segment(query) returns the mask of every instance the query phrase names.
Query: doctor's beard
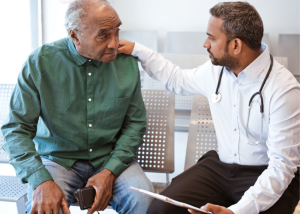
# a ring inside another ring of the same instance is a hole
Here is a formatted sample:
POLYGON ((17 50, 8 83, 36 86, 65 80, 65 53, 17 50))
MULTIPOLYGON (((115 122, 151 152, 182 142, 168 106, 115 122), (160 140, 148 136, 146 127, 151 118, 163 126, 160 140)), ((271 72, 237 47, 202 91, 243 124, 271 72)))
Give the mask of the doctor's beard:
POLYGON ((225 66, 226 67, 231 68, 229 69, 233 70, 239 67, 240 67, 240 63, 238 59, 235 58, 228 53, 228 48, 229 47, 225 48, 224 55, 220 58, 215 58, 213 54, 211 53, 209 49, 207 49, 208 53, 210 53, 211 57, 211 61, 213 65, 225 66))

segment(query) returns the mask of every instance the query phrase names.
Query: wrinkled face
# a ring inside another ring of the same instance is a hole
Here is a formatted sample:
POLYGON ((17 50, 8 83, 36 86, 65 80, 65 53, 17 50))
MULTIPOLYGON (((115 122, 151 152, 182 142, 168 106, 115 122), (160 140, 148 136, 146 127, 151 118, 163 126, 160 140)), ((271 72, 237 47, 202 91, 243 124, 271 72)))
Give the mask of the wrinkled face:
POLYGON ((211 16, 208 23, 207 32, 208 37, 203 45, 204 48, 207 48, 207 50, 211 59, 212 64, 217 65, 228 67, 232 69, 237 68, 235 67, 239 66, 239 61, 230 54, 231 51, 229 46, 230 42, 227 38, 226 34, 222 31, 223 27, 223 23, 222 19, 212 16, 211 16))
POLYGON ((79 45, 74 42, 78 53, 85 57, 106 63, 113 61, 116 57, 119 44, 119 26, 122 24, 117 13, 112 7, 104 5, 100 6, 96 4, 90 6, 87 10, 87 15, 82 21, 83 26, 86 26, 78 36, 79 45))

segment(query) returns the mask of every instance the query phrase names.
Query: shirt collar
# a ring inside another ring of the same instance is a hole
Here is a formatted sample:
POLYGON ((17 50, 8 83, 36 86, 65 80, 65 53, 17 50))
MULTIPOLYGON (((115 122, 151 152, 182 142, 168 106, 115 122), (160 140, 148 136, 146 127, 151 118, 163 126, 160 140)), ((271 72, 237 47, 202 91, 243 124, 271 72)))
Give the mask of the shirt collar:
MULTIPOLYGON (((80 66, 86 63, 89 59, 79 54, 76 49, 72 39, 70 38, 69 37, 69 41, 68 43, 69 49, 76 62, 77 65, 80 66)), ((100 62, 96 60, 93 60, 92 58, 92 62, 98 67, 100 66, 100 62)))
POLYGON ((246 67, 243 71, 248 77, 250 79, 254 82, 256 79, 262 72, 267 66, 270 62, 270 57, 269 50, 267 45, 263 43, 261 43, 261 47, 263 51, 253 62, 246 67))

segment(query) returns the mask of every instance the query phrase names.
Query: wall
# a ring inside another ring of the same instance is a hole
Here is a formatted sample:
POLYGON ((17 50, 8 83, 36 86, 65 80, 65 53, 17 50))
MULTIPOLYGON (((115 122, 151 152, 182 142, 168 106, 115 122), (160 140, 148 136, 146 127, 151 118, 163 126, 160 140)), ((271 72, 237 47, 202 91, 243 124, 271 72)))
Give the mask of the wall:
MULTIPOLYGON (((211 0, 207 1, 203 0, 171 0, 153 0, 149 1, 131 0, 114 0, 113 4, 123 23, 121 30, 156 30, 159 34, 159 51, 162 52, 164 47, 164 42, 167 31, 206 31, 207 23, 210 16, 209 9, 221 0, 211 0)), ((295 34, 300 34, 300 0, 248 0, 249 3, 256 7, 262 18, 264 23, 266 33, 269 33, 271 45, 275 56, 277 53, 278 33, 295 34)), ((202 43, 203 41, 198 41, 202 43)))
MULTIPOLYGON (((153 30, 158 31, 159 37, 159 52, 163 52, 166 33, 168 31, 206 31, 207 24, 209 17, 209 9, 220 1, 220 0, 162 0, 111 0, 112 4, 118 13, 123 23, 121 30, 153 30)), ((264 22, 265 32, 269 33, 272 51, 274 55, 277 55, 277 50, 278 34, 282 33, 289 34, 300 34, 300 0, 249 0, 248 2, 256 7, 264 22)), ((43 0, 43 6, 44 42, 50 42, 63 37, 67 35, 63 27, 64 14, 68 4, 63 4, 58 0, 43 0)), ((202 43, 204 41, 198 41, 202 43)))

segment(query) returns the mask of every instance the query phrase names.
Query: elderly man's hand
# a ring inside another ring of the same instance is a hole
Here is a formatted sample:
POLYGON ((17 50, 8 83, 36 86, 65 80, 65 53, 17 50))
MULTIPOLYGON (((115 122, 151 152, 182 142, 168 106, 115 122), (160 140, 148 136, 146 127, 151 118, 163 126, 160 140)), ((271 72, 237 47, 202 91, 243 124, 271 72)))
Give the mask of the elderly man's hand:
POLYGON ((135 43, 133 42, 128 41, 124 40, 120 39, 122 40, 119 40, 119 43, 118 54, 124 53, 122 54, 130 55, 132 52, 134 48, 135 43))
POLYGON ((112 191, 114 182, 116 178, 116 177, 112 172, 107 169, 104 169, 103 171, 97 174, 89 179, 87 184, 86 187, 92 186, 96 191, 96 195, 95 200, 92 206, 89 210, 87 214, 91 214, 97 211, 105 210, 112 196, 112 191))
POLYGON ((66 214, 71 214, 69 210, 67 202, 64 194, 60 187, 53 181, 49 180, 42 183, 38 186, 36 188, 33 192, 32 201, 32 208, 30 214, 42 213, 49 214, 58 214, 59 212, 60 207, 62 207, 63 212, 66 214))
MULTIPOLYGON (((205 211, 209 211, 213 214, 235 214, 232 211, 224 207, 216 205, 210 204, 209 203, 204 206, 200 208, 205 211)), ((202 214, 201 212, 192 210, 189 209, 188 211, 193 214, 202 214)))

